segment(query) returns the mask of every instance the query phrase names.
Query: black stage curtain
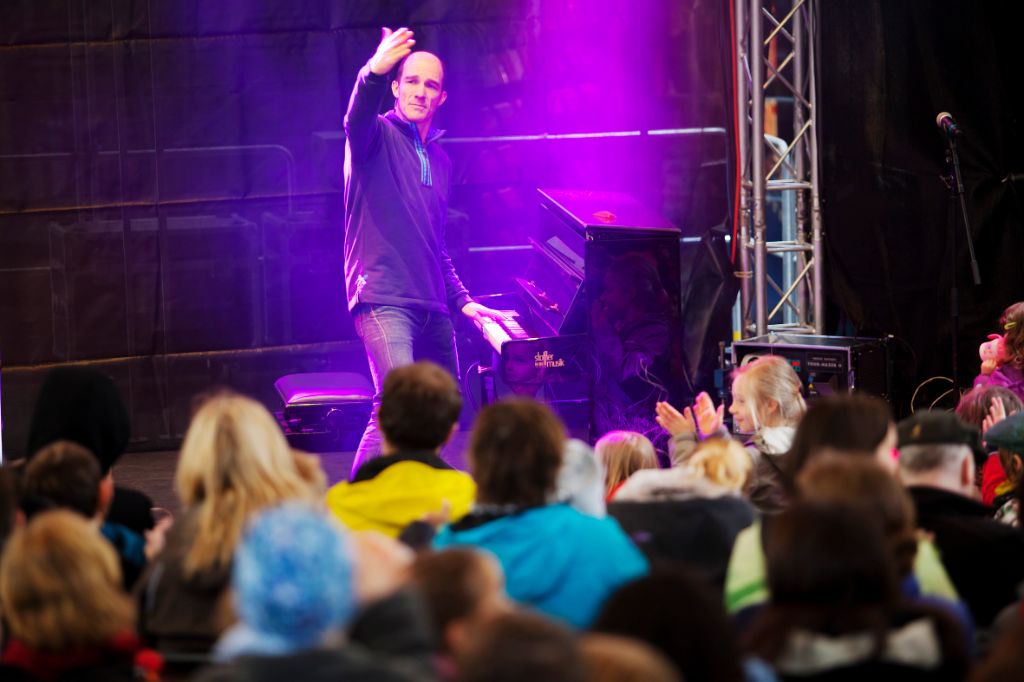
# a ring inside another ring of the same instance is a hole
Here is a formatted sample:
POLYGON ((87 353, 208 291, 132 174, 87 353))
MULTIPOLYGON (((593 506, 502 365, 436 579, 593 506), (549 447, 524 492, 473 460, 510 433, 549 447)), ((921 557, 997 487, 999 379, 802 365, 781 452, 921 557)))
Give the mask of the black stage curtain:
MULTIPOLYGON (((955 275, 960 292, 959 372, 961 383, 968 385, 978 369, 977 345, 997 329, 998 314, 1010 303, 1024 299, 1024 219, 1019 193, 1024 190, 1024 80, 1021 75, 1020 28, 1024 23, 1024 4, 1008 1, 833 0, 820 3, 820 58, 818 75, 828 276, 831 298, 841 312, 839 330, 867 335, 892 334, 897 337, 897 381, 904 388, 898 408, 906 412, 912 389, 927 378, 952 374, 950 293, 955 275), (943 180, 945 142, 933 120, 940 111, 952 112, 965 133, 959 144, 971 227, 983 284, 972 284, 962 223, 952 223, 958 211, 943 180)), ((926 387, 915 406, 927 406, 937 395, 926 387)))

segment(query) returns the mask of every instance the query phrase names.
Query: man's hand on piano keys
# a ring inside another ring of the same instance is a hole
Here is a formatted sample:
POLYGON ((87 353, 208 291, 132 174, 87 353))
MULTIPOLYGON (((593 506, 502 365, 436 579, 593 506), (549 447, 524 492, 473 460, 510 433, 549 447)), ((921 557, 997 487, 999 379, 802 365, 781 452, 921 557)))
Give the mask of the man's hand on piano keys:
POLYGON ((474 301, 471 301, 462 307, 461 312, 471 320, 477 320, 490 319, 498 321, 503 321, 507 319, 505 314, 501 311, 489 308, 474 301))

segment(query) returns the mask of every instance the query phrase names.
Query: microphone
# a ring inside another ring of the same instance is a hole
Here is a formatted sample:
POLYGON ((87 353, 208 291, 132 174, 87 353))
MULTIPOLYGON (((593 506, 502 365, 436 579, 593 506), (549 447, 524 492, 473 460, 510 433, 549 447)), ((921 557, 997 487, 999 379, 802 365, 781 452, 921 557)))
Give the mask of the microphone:
POLYGON ((961 136, 962 132, 951 114, 944 111, 937 115, 935 120, 938 127, 945 132, 947 136, 951 137, 961 136))

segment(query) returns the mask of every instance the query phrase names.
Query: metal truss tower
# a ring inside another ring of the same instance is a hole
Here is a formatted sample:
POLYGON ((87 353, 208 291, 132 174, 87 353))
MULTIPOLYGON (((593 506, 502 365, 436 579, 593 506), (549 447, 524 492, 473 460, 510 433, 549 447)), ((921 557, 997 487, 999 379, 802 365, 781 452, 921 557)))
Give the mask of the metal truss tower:
POLYGON ((741 280, 741 338, 777 331, 822 334, 824 325, 823 254, 815 74, 815 34, 816 0, 732 0, 736 49, 735 68, 737 125, 741 182, 739 201, 739 273, 741 280), (766 98, 769 89, 781 99, 792 99, 793 126, 790 140, 765 134, 766 98), (766 198, 775 192, 783 193, 782 240, 766 240, 766 198), (768 273, 768 257, 782 258, 782 281, 776 282, 768 273), (780 300, 773 310, 768 310, 768 286, 778 293, 780 300))

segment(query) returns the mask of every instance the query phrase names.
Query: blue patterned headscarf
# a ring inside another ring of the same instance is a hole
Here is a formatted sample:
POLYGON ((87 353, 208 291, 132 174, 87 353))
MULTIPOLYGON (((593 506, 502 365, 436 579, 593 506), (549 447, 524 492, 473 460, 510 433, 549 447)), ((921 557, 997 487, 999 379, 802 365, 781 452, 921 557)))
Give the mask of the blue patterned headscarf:
POLYGON ((289 503, 263 512, 252 521, 235 553, 232 578, 239 623, 224 634, 215 651, 215 659, 223 661, 243 654, 282 655, 318 646, 326 635, 347 626, 355 610, 352 557, 344 531, 326 515, 305 504, 289 503))

